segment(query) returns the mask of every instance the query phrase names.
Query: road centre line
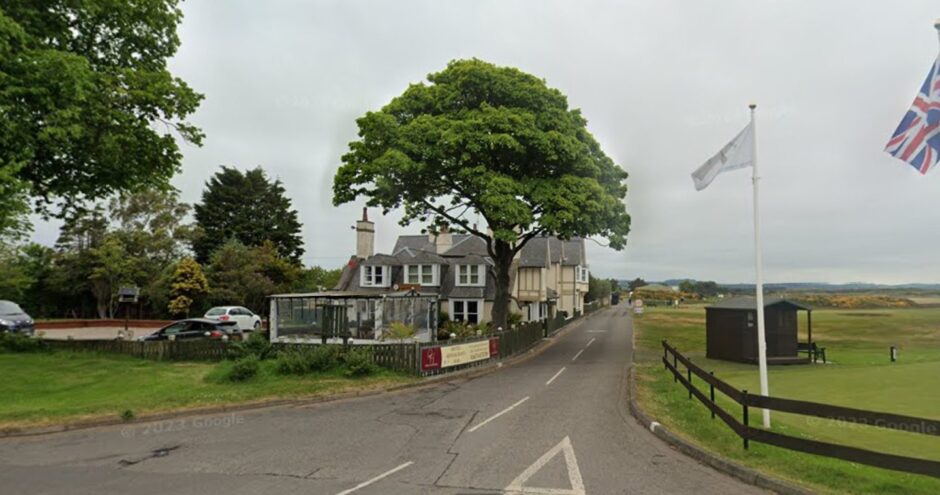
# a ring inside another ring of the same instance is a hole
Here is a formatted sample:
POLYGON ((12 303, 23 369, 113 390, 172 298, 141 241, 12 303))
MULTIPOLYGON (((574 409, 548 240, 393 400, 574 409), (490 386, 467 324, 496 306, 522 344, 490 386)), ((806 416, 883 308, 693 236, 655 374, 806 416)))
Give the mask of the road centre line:
POLYGON ((565 371, 566 367, 562 367, 559 371, 548 380, 545 384, 547 386, 551 384, 561 373, 565 371))
POLYGON ((512 410, 526 401, 530 398, 528 395, 514 404, 487 419, 473 427, 467 431, 471 433, 474 432, 488 423, 493 420, 512 410))
POLYGON ((591 345, 596 339, 597 338, 592 338, 587 344, 585 347, 585 349, 591 345))
POLYGON ((580 349, 577 354, 572 358, 572 361, 575 361, 584 351, 584 349, 580 349))
POLYGON ((360 484, 354 487, 338 493, 337 495, 347 495, 376 482, 409 466, 415 463, 413 461, 409 461, 393 469, 360 484))

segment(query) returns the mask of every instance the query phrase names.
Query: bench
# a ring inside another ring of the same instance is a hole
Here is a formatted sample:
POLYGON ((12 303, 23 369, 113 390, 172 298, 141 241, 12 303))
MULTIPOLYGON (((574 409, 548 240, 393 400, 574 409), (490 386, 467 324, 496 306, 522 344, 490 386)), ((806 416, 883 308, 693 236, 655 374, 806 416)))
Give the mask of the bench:
POLYGON ((814 342, 812 343, 798 343, 797 349, 798 353, 807 353, 815 364, 820 357, 824 363, 827 363, 826 352, 826 347, 820 347, 814 342))

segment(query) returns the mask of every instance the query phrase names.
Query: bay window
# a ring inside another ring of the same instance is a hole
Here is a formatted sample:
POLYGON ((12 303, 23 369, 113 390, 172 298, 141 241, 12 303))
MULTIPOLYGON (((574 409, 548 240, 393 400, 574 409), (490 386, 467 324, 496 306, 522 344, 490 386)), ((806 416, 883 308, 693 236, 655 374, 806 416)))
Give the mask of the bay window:
POLYGON ((462 299, 450 300, 450 316, 453 321, 461 321, 473 324, 479 323, 481 319, 481 315, 483 307, 483 300, 462 299))

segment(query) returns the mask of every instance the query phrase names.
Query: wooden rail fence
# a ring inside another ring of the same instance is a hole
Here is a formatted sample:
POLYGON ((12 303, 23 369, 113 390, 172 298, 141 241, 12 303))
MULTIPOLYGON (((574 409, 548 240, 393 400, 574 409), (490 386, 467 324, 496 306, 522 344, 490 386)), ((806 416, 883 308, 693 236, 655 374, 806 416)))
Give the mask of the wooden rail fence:
POLYGON ((859 448, 796 437, 750 426, 750 408, 759 408, 838 421, 858 425, 930 435, 940 436, 940 420, 871 411, 812 402, 764 396, 737 389, 706 371, 681 354, 664 340, 662 361, 666 369, 671 372, 676 382, 680 383, 688 390, 690 399, 694 396, 709 409, 713 418, 718 417, 742 439, 744 448, 748 448, 750 440, 792 450, 844 460, 894 470, 940 478, 940 462, 931 460, 888 454, 859 448), (715 390, 720 392, 741 406, 741 421, 733 414, 724 409, 715 402, 715 390), (693 376, 697 377, 708 386, 707 391, 700 390, 693 382, 693 376), (679 370, 680 363, 685 369, 685 374, 679 370))

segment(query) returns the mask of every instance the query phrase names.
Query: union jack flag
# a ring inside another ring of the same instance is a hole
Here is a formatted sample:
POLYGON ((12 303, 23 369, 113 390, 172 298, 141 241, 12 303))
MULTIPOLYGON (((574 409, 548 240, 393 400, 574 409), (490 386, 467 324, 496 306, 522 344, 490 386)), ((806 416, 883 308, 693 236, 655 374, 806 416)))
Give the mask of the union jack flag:
POLYGON ((940 159, 940 57, 937 58, 910 109, 906 114, 892 137, 887 144, 885 151, 897 158, 910 164, 922 174, 926 174, 940 159))

